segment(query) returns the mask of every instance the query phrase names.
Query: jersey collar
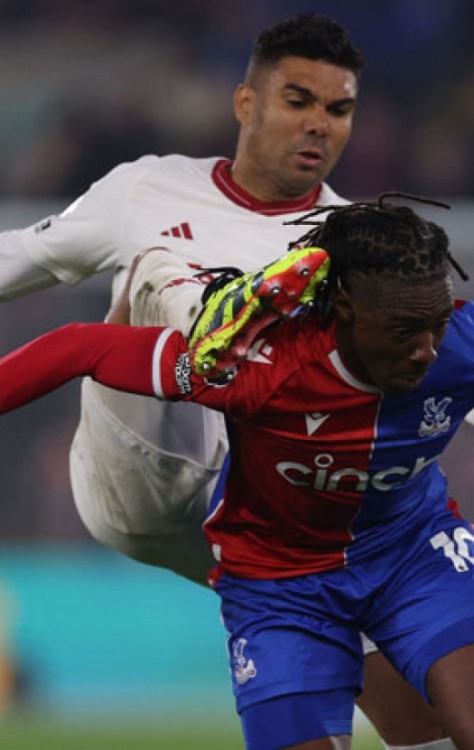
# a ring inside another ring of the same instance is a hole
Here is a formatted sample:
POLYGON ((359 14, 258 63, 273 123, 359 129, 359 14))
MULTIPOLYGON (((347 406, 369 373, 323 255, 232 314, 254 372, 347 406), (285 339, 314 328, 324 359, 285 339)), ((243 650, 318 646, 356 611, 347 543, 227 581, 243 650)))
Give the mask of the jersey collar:
POLYGON ((251 211, 269 216, 294 212, 310 211, 316 205, 321 193, 321 184, 317 185, 310 194, 303 198, 292 201, 282 202, 269 202, 261 201, 239 186, 233 181, 230 168, 232 164, 231 160, 223 159, 216 162, 213 169, 212 178, 218 189, 229 199, 236 204, 251 211))

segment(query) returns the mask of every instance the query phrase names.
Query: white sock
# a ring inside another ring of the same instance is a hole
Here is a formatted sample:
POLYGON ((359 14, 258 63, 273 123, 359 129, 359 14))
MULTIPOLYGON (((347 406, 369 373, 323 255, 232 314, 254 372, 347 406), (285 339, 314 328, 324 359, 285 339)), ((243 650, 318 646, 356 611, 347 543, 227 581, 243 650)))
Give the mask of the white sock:
POLYGON ((396 746, 390 745, 383 743, 386 750, 456 750, 455 746, 450 738, 442 739, 420 744, 410 745, 396 746))
POLYGON ((131 324, 144 326, 157 325, 170 326, 187 333, 201 308, 201 297, 205 286, 193 277, 194 273, 181 257, 163 248, 155 248, 144 255, 137 267, 132 281, 129 296, 131 311, 131 324))

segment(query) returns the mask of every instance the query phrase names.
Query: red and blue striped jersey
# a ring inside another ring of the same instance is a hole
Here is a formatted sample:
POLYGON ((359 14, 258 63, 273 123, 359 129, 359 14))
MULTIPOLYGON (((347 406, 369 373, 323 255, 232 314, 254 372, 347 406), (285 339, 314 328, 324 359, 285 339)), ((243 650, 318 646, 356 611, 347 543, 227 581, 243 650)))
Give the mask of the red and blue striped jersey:
POLYGON ((337 350, 333 327, 321 332, 311 318, 296 319, 268 330, 267 335, 256 344, 235 380, 227 386, 212 386, 191 374, 183 343, 171 335, 161 354, 161 366, 155 369, 157 393, 174 398, 180 388, 182 397, 225 411, 231 421, 231 458, 224 496, 204 528, 221 569, 241 577, 283 577, 334 569, 377 552, 377 547, 394 541, 438 508, 444 512, 447 504, 446 481, 436 461, 465 415, 474 405, 474 307, 467 303, 456 310, 436 359, 419 388, 405 396, 386 396, 374 388, 357 381, 346 369, 337 350))

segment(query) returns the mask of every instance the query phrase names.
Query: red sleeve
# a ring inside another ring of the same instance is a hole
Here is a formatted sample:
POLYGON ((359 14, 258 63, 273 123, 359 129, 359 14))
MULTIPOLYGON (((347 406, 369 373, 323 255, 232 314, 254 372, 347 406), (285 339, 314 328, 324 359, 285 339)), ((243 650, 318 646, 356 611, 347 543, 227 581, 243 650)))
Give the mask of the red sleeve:
MULTIPOLYGON (((104 385, 126 391, 146 395, 155 395, 152 370, 155 349, 164 329, 122 326, 98 323, 94 324, 71 324, 43 335, 0 359, 0 413, 7 412, 48 393, 76 377, 88 375, 104 385)), ((185 347, 184 339, 178 332, 171 337, 178 339, 175 344, 185 347)))
MULTIPOLYGON (((78 376, 90 376, 99 383, 118 390, 172 400, 192 401, 229 414, 235 418, 242 418, 254 413, 263 396, 268 396, 268 378, 257 378, 252 368, 242 377, 238 376, 231 384, 213 384, 195 374, 191 368, 186 339, 181 333, 168 328, 127 326, 99 323, 89 324, 74 323, 52 331, 24 345, 0 359, 0 414, 17 408, 50 392, 78 376)), ((246 371, 252 363, 245 362, 242 369, 246 371)))

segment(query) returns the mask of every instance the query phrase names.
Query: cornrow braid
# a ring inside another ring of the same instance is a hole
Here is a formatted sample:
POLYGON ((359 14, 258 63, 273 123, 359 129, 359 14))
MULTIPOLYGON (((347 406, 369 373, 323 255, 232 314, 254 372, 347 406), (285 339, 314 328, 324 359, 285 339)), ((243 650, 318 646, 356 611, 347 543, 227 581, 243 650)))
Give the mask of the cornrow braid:
POLYGON ((421 278, 448 271, 451 265, 464 281, 469 277, 449 252, 449 242, 445 231, 436 223, 423 219, 409 207, 388 202, 392 198, 412 200, 449 209, 448 204, 432 199, 399 192, 385 192, 374 202, 362 202, 339 206, 321 207, 290 223, 297 225, 309 224, 312 228, 291 246, 316 246, 324 248, 331 257, 331 268, 325 288, 318 290, 317 309, 325 319, 328 315, 331 293, 337 285, 347 286, 348 274, 355 273, 367 277, 375 275, 389 275, 404 279, 417 277, 421 278), (330 212, 325 219, 317 218, 330 212))

